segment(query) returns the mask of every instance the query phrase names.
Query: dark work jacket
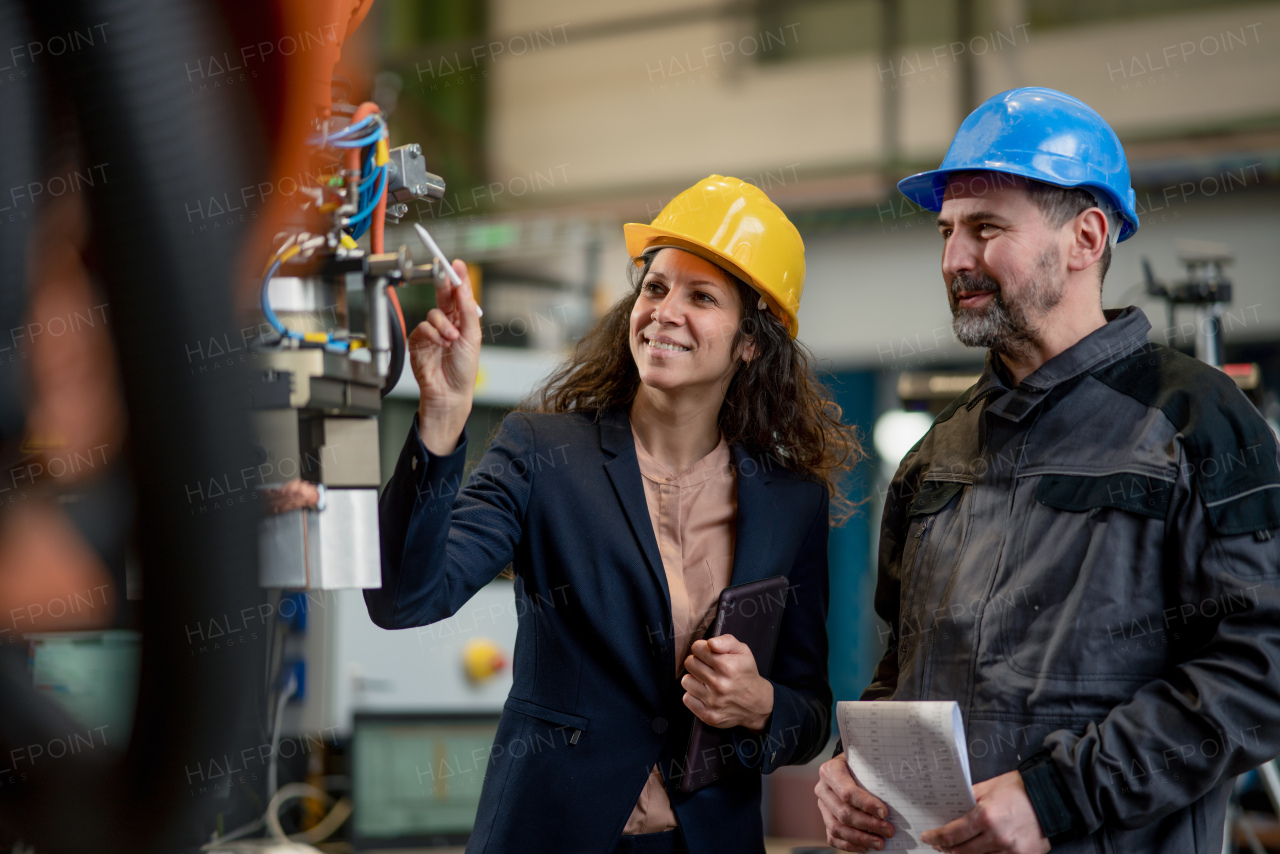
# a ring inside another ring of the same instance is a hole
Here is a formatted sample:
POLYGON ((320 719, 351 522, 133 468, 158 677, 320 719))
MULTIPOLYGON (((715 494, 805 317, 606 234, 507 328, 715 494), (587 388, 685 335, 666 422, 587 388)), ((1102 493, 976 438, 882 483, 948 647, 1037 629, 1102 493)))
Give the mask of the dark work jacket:
POLYGON ((978 382, 948 407, 902 463, 890 488, 881 530, 877 611, 889 624, 889 647, 862 699, 956 700, 965 718, 973 778, 980 781, 1019 768, 1054 852, 1221 852, 1226 800, 1234 777, 1280 753, 1280 471, 1276 435, 1226 374, 1173 350, 1149 343, 1146 316, 1133 307, 1106 315, 1110 321, 1012 387, 994 355, 978 382))
POLYGON ((732 446, 737 473, 737 519, 731 585, 784 574, 792 583, 769 679, 774 685, 774 711, 766 734, 734 728, 739 759, 754 766, 687 796, 678 791, 692 715, 682 703, 676 670, 669 593, 626 415, 534 414, 511 413, 467 483, 461 485, 467 436, 451 455, 429 455, 418 437, 416 419, 380 501, 382 588, 364 592, 371 619, 384 629, 422 626, 450 617, 509 563, 514 568, 518 628, 513 663, 514 681, 486 768, 478 814, 467 853, 606 854, 613 849, 654 765, 658 764, 690 854, 762 854, 761 776, 781 765, 808 762, 828 740, 832 697, 827 677, 828 497, 826 487, 732 446))

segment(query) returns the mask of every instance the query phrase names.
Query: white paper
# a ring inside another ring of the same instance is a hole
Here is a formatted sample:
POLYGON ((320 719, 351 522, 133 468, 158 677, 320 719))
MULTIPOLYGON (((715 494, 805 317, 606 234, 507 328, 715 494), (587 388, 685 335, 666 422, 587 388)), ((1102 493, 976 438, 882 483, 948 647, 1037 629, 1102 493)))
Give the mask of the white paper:
POLYGON ((906 850, 931 848, 918 840, 921 833, 940 827, 960 817, 975 806, 961 712, 956 702, 838 701, 837 718, 849 768, 860 786, 885 803, 890 810, 887 820, 895 826, 895 836, 886 840, 885 850, 906 850))

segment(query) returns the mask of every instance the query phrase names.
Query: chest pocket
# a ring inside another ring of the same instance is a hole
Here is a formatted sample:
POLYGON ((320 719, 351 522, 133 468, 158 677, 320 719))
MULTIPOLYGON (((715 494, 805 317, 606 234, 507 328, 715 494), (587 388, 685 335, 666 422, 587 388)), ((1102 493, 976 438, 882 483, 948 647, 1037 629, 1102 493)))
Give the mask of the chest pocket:
POLYGON ((924 481, 909 507, 908 516, 930 515, 938 513, 958 494, 962 491, 966 484, 957 482, 943 481, 924 481))
POLYGON ((1102 508, 1119 509, 1158 519, 1166 518, 1174 484, 1161 479, 1126 472, 1099 476, 1084 476, 1053 474, 1043 476, 1036 490, 1036 499, 1040 503, 1057 509, 1076 512, 1094 512, 1102 508))
POLYGON ((1174 482, 1143 474, 1116 472, 1105 474, 1042 474, 1034 487, 1035 502, 1022 502, 1021 545, 1010 562, 1008 580, 997 592, 1001 629, 1000 636, 1006 659, 1014 671, 1024 676, 1075 683, 1080 691, 1079 700, 1089 700, 1087 684, 1097 685, 1098 696, 1110 697, 1121 686, 1139 683, 1162 671, 1183 635, 1168 623, 1163 585, 1151 583, 1163 562, 1164 521, 1171 505, 1174 482))

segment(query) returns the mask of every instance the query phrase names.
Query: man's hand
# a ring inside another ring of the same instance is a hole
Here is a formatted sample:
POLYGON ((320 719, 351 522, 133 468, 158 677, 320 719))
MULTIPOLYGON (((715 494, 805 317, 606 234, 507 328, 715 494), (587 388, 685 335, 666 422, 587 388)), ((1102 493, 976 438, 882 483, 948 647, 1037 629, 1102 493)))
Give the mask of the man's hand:
POLYGON ((820 779, 815 789, 819 808, 826 826, 827 844, 841 851, 863 852, 884 849, 884 839, 894 835, 893 825, 882 819, 888 816, 887 806, 858 785, 850 772, 845 755, 842 753, 820 766, 820 779))
POLYGON ((1015 770, 973 785, 977 805, 963 816, 940 828, 927 831, 921 835, 921 841, 949 854, 1043 854, 1050 850, 1050 843, 1043 834, 1019 772, 1015 770))
POLYGON ((718 728, 729 728, 740 725, 756 732, 763 731, 767 726, 773 710, 773 684, 759 675, 750 647, 727 633, 707 640, 698 639, 692 644, 691 653, 684 661, 686 672, 680 682, 686 692, 682 699, 685 705, 703 722, 718 728))

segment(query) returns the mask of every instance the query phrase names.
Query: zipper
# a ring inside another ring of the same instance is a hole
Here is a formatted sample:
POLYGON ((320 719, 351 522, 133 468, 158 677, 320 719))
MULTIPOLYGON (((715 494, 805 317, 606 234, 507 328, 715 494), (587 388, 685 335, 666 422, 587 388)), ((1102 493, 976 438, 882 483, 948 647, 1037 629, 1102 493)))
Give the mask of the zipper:
POLYGON ((916 535, 917 542, 916 553, 913 560, 913 581, 920 567, 922 561, 923 549, 926 535, 933 521, 937 514, 932 514, 925 517, 920 529, 916 535))
MULTIPOLYGON (((919 531, 916 536, 917 540, 922 540, 924 535, 927 531, 933 519, 936 514, 927 515, 919 531)), ((917 558, 919 556, 917 552, 917 558)))
MULTIPOLYGON (((914 554, 909 584, 904 602, 908 604, 915 604, 915 595, 920 581, 919 572, 921 568, 925 537, 936 515, 932 514, 925 516, 920 528, 914 536, 917 541, 915 554, 914 554)), ((920 621, 916 620, 916 653, 920 652, 921 636, 924 630, 918 625, 920 621)), ((915 619, 914 614, 908 614, 909 619, 915 619)))
POLYGON ((929 609, 922 609, 920 603, 915 601, 928 593, 928 588, 921 576, 924 568, 923 559, 928 532, 937 514, 926 516, 916 536, 917 542, 912 571, 912 603, 916 612, 912 617, 916 624, 915 648, 911 658, 914 671, 914 678, 919 686, 922 699, 928 687, 928 662, 927 649, 932 646, 932 634, 937 628, 928 617, 929 609))

